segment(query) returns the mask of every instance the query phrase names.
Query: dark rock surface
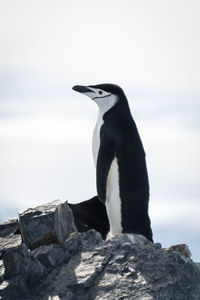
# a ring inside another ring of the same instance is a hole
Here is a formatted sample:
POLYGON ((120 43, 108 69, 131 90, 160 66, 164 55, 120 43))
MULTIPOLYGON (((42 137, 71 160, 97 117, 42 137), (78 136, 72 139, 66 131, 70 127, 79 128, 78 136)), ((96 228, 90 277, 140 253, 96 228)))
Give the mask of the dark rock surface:
MULTIPOLYGON (((188 248, 183 246, 167 249, 162 249, 161 245, 152 243, 142 236, 129 234, 123 234, 115 236, 111 239, 104 241, 100 233, 92 229, 88 231, 79 233, 74 228, 74 232, 70 234, 67 238, 60 242, 53 240, 51 244, 39 246, 30 252, 25 244, 15 244, 10 239, 10 245, 0 244, 0 248, 2 252, 0 264, 0 299, 32 300, 51 300, 49 299, 75 300, 110 299, 133 299, 148 300, 152 299, 165 300, 200 300, 200 271, 199 264, 193 262, 190 258, 185 256, 182 250, 188 248)), ((16 220, 16 227, 10 223, 4 224, 4 238, 6 238, 5 233, 14 238, 18 223, 16 220)), ((71 229, 75 227, 68 222, 66 222, 71 229)), ((65 229, 65 233, 73 230, 65 229)), ((0 225, 0 235, 2 228, 0 225)), ((22 229, 22 238, 24 238, 22 229)))
POLYGON ((14 247, 15 247, 21 244, 21 237, 19 227, 19 223, 17 219, 12 219, 0 224, 0 258, 1 256, 2 250, 7 249, 14 247))
POLYGON ((77 231, 73 219, 73 213, 66 202, 62 203, 59 199, 52 202, 34 208, 30 208, 19 212, 20 229, 22 233, 23 241, 30 250, 34 249, 38 247, 38 246, 50 244, 55 242, 58 243, 64 241, 71 233, 77 231))

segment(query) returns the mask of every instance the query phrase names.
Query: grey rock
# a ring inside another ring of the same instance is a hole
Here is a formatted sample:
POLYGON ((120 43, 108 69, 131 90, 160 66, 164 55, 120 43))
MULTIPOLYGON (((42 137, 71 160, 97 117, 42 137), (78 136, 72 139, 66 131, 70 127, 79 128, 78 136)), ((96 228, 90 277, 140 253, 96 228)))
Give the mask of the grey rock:
POLYGON ((46 272, 46 270, 43 266, 37 259, 28 249, 23 243, 19 246, 11 249, 6 250, 3 255, 3 261, 5 269, 4 279, 9 279, 14 276, 23 275, 23 277, 30 281, 30 284, 35 284, 35 282, 37 283, 40 278, 43 277, 46 272))
POLYGON ((46 246, 42 246, 32 251, 32 252, 35 256, 47 269, 51 269, 56 266, 60 265, 69 261, 69 259, 73 257, 75 254, 80 253, 89 249, 103 242, 102 235, 94 230, 90 230, 90 231, 82 233, 76 233, 70 236, 67 240, 63 242, 58 245, 53 244, 46 246))
POLYGON ((25 299, 31 295, 31 290, 35 288, 40 282, 43 279, 48 275, 46 269, 28 249, 25 245, 21 244, 20 246, 10 249, 5 250, 3 254, 3 262, 5 270, 3 277, 3 281, 0 286, 0 297, 7 299, 25 299))
POLYGON ((23 241, 30 250, 34 249, 42 245, 47 245, 53 243, 57 243, 62 242, 72 233, 77 231, 73 219, 73 214, 67 203, 67 202, 62 203, 59 199, 44 205, 22 211, 19 212, 19 217, 20 225, 22 236, 23 241))
POLYGON ((13 299, 20 300, 30 300, 31 298, 31 294, 30 296, 29 290, 26 284, 24 279, 20 276, 17 276, 11 280, 3 281, 0 285, 0 299, 11 300, 15 300, 13 299))
MULTIPOLYGON (((127 234, 117 235, 110 239, 103 241, 101 234, 93 230, 82 233, 75 232, 73 217, 69 211, 66 202, 64 206, 64 213, 61 202, 56 202, 34 209, 30 209, 21 214, 20 222, 24 241, 31 242, 28 247, 34 249, 30 251, 25 244, 21 244, 16 247, 4 247, 2 254, 3 259, 0 263, 0 299, 33 300, 90 300, 95 299, 100 300, 129 299, 148 300, 152 299, 165 300, 200 300, 200 264, 193 262, 190 258, 190 253, 187 245, 177 245, 164 250, 159 243, 154 244, 141 235, 127 234), (46 235, 53 237, 49 241, 44 240, 46 235), (58 216, 61 216, 63 227, 59 224, 58 216), (66 225, 68 226, 67 239, 63 238, 66 234, 66 225), (38 227, 34 227, 35 221, 38 227), (62 220, 66 216, 67 220, 62 220)), ((0 237, 5 239, 9 237, 15 239, 15 232, 14 225, 4 225, 4 229, 0 225, 0 237)))
POLYGON ((19 227, 19 223, 17 219, 12 219, 0 224, 0 282, 2 282, 4 276, 5 270, 5 268, 2 259, 4 251, 10 249, 14 248, 21 244, 21 237, 19 227))
POLYGON ((200 263, 196 263, 197 268, 200 270, 200 263))
POLYGON ((5 270, 3 262, 3 260, 0 260, 0 283, 2 281, 4 276, 5 270))
MULTIPOLYGON (((45 292, 53 298, 57 296, 60 299, 77 299, 82 300, 99 299, 156 299, 163 300, 173 299, 180 300, 184 299, 188 300, 193 299, 198 300, 200 293, 200 271, 196 265, 190 260, 185 261, 180 253, 176 252, 168 252, 159 248, 152 243, 140 236, 133 236, 129 234, 122 234, 104 242, 99 242, 97 246, 94 242, 93 247, 80 247, 80 251, 72 251, 66 260, 64 259, 60 265, 52 270, 48 278, 42 284, 39 289, 44 291, 44 287, 49 286, 45 292)), ((95 236, 92 232, 84 233, 84 240, 87 240, 88 234, 95 236)), ((78 234, 76 238, 82 238, 83 234, 78 234)), ((45 297, 45 295, 41 293, 41 297, 45 297)), ((34 296, 37 296, 37 292, 34 296)))
POLYGON ((1 257, 3 252, 2 252, 3 250, 15 247, 21 244, 21 237, 19 229, 19 223, 17 219, 12 219, 0 224, 0 259, 1 257))
POLYGON ((0 224, 0 237, 7 237, 7 236, 16 232, 19 230, 19 223, 17 219, 11 219, 7 221, 0 224))

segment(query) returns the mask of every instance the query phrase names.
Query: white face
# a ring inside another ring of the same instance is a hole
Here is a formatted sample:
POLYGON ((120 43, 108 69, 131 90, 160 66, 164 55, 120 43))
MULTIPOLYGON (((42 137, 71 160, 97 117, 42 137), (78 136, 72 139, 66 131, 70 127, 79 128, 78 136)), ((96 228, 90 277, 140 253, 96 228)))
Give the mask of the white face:
POLYGON ((89 87, 88 88, 93 92, 87 92, 83 94, 86 95, 96 102, 97 106, 98 105, 100 112, 104 113, 107 111, 116 104, 118 100, 118 96, 105 91, 100 89, 89 87))

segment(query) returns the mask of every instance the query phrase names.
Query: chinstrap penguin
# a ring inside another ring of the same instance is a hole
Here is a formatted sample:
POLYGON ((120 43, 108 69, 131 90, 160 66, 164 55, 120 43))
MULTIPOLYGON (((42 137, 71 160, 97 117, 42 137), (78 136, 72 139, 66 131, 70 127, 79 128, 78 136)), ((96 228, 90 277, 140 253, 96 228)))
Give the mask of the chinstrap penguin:
POLYGON ((92 145, 94 162, 96 167, 96 180, 98 197, 101 202, 105 204, 110 227, 108 237, 122 233, 130 233, 141 234, 151 241, 153 241, 149 215, 148 214, 149 192, 149 184, 144 149, 135 123, 131 115, 127 99, 123 91, 119 86, 112 84, 98 84, 100 85, 83 86, 77 85, 72 89, 90 97, 99 106, 99 112, 97 122, 94 131, 92 145))

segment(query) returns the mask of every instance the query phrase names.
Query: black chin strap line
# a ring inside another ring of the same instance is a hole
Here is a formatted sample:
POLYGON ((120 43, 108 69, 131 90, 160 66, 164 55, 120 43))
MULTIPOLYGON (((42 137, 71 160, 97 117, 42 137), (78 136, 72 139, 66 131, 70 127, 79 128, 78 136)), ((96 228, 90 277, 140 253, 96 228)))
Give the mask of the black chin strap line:
POLYGON ((101 97, 96 97, 92 98, 92 100, 100 98, 105 98, 111 96, 113 94, 108 94, 110 95, 106 95, 101 97))

